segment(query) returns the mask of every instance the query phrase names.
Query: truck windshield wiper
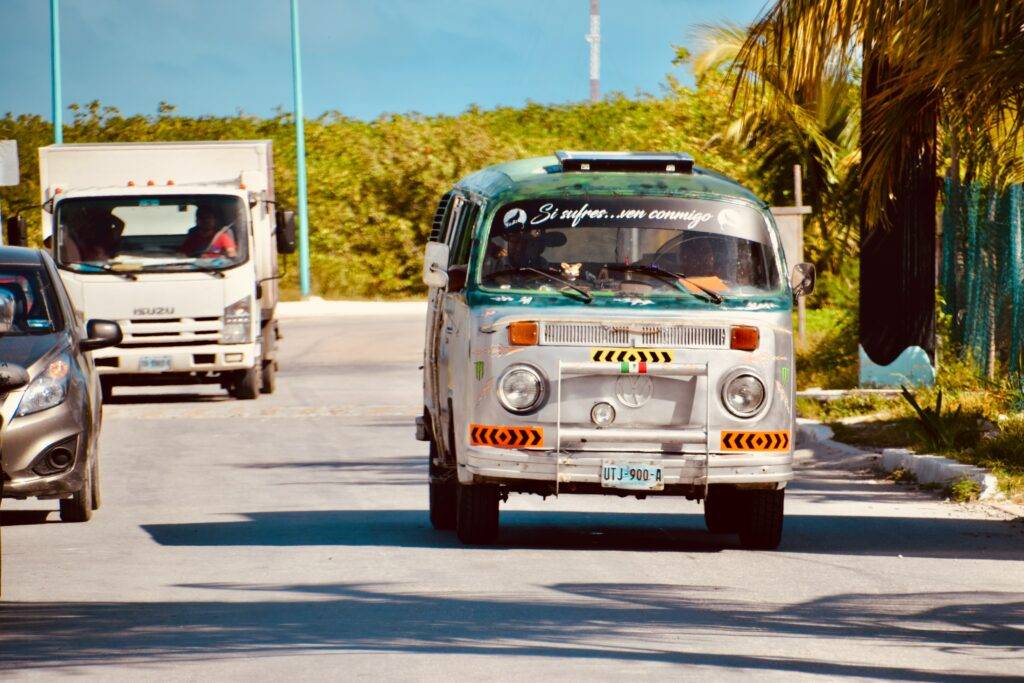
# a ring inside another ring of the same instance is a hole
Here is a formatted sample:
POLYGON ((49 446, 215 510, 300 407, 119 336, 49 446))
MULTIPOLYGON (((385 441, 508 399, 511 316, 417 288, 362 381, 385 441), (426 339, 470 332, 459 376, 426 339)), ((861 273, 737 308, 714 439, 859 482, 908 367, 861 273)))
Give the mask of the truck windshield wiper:
POLYGON ((119 276, 132 281, 138 280, 136 274, 132 271, 117 270, 108 264, 98 264, 81 262, 73 264, 80 273, 82 268, 86 269, 86 270, 95 268, 101 271, 119 276))
MULTIPOLYGON (((496 276, 526 272, 538 274, 563 285, 579 293, 586 303, 592 303, 593 297, 589 292, 582 288, 549 272, 532 267, 520 266, 489 273, 486 277, 490 278, 496 276)), ((565 294, 564 289, 559 291, 565 294)))
POLYGON ((226 275, 219 269, 201 265, 193 262, 188 262, 174 261, 172 262, 146 264, 146 268, 154 267, 158 268, 179 267, 188 267, 193 270, 209 274, 219 279, 223 279, 226 275))
POLYGON ((606 265, 608 269, 629 272, 638 272, 650 275, 672 284, 677 288, 699 298, 704 298, 683 286, 680 281, 687 283, 698 289, 705 294, 707 299, 716 304, 722 304, 725 300, 718 293, 694 281, 683 274, 663 269, 656 266, 636 263, 628 264, 621 264, 611 263, 606 265))

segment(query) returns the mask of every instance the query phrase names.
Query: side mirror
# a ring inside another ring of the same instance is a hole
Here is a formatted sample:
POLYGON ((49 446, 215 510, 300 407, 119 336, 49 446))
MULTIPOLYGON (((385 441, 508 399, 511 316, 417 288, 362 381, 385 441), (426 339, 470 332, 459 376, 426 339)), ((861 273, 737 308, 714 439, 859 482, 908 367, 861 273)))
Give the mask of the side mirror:
POLYGON ((27 230, 25 218, 20 215, 14 215, 7 218, 6 223, 6 244, 10 246, 27 246, 27 230))
POLYGON ((441 242, 428 242, 425 249, 422 277, 424 283, 429 287, 444 288, 448 283, 447 265, 449 253, 449 249, 447 245, 441 242))
POLYGON ((28 384, 29 378, 26 370, 20 366, 4 362, 0 362, 0 394, 5 394, 9 392, 20 388, 28 384))
POLYGON ((88 321, 86 325, 87 338, 80 340, 79 347, 81 351, 90 351, 117 345, 122 341, 123 335, 118 323, 108 320, 94 319, 88 321))
POLYGON ((813 292, 816 279, 816 271, 814 265, 809 263, 799 263, 794 266, 790 280, 794 296, 807 296, 813 292))
POLYGON ((454 266, 448 269, 447 274, 448 278, 447 289, 448 293, 457 293, 463 291, 466 285, 467 277, 468 267, 464 265, 454 266))
POLYGON ((295 212, 288 210, 277 210, 275 214, 276 229, 275 233, 278 253, 289 254, 296 252, 296 233, 295 212))

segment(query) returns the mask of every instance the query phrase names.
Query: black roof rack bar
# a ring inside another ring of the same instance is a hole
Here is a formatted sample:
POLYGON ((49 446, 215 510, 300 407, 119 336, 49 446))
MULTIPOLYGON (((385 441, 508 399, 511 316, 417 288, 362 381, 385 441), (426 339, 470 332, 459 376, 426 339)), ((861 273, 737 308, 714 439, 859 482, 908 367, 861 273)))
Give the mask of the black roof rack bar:
POLYGON ((680 173, 691 174, 693 170, 694 158, 688 154, 672 152, 610 152, 588 151, 559 151, 555 153, 563 172, 635 172, 658 173, 680 173))

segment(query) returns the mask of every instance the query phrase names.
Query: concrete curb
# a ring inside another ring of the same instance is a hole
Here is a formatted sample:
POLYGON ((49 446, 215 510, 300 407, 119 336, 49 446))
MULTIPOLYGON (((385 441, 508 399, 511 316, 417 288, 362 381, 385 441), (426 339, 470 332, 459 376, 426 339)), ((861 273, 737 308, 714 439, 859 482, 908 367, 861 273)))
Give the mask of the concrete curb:
POLYGON ((351 317, 378 317, 426 315, 426 301, 330 301, 313 297, 303 301, 280 302, 277 306, 277 316, 282 319, 297 319, 351 317))
POLYGON ((1002 495, 998 488, 997 478, 985 469, 956 461, 949 458, 927 454, 916 454, 904 448, 882 449, 881 465, 887 472, 901 468, 914 474, 919 483, 928 484, 950 484, 963 479, 972 480, 980 486, 979 500, 998 500, 1002 495))
MULTIPOLYGON (((997 478, 990 472, 981 468, 936 455, 918 454, 902 448, 882 449, 878 463, 888 473, 900 468, 913 474, 918 482, 924 484, 950 484, 963 479, 969 479, 979 484, 980 488, 979 500, 994 501, 1004 499, 1003 494, 999 491, 997 478)), ((831 428, 817 421, 803 418, 797 418, 796 439, 798 446, 813 443, 830 442, 830 444, 850 448, 854 447, 832 440, 833 432, 831 428)))

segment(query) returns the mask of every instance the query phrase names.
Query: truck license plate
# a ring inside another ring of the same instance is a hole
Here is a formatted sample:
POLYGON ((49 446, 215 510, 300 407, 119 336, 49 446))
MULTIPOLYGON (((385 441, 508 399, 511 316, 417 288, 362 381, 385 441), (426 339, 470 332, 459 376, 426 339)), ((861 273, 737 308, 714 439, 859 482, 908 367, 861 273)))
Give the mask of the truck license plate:
POLYGON ((171 356, 142 356, 139 360, 139 372, 165 372, 172 370, 172 360, 171 356))
POLYGON ((662 467, 653 465, 612 461, 605 460, 602 465, 601 481, 602 487, 626 489, 663 490, 664 486, 662 467))

